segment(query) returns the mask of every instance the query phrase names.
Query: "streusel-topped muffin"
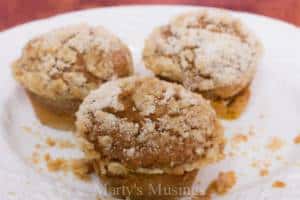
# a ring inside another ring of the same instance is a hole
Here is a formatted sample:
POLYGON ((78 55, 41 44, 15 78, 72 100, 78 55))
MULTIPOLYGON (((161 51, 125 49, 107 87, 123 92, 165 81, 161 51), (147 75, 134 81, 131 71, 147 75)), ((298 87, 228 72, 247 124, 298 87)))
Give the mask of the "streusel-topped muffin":
POLYGON ((232 16, 225 11, 214 9, 201 9, 201 10, 180 15, 172 19, 168 25, 163 26, 156 28, 146 41, 143 54, 144 64, 158 76, 181 83, 187 88, 193 91, 199 92, 210 98, 227 98, 235 96, 249 85, 255 73, 262 51, 262 47, 260 42, 252 32, 238 19, 232 16))
POLYGON ((114 35, 100 26, 94 27, 84 24, 80 24, 61 28, 48 32, 33 39, 27 43, 23 50, 21 57, 14 62, 13 67, 13 72, 15 79, 21 83, 31 95, 34 98, 51 109, 55 112, 59 112, 73 114, 77 109, 82 100, 89 92, 105 82, 120 77, 124 77, 132 74, 133 70, 131 53, 124 43, 114 35))
MULTIPOLYGON (((157 184, 164 180, 161 176, 173 175, 178 176, 197 170, 204 165, 217 161, 223 157, 224 140, 223 132, 215 113, 208 102, 199 95, 191 92, 179 85, 170 83, 151 77, 136 77, 121 79, 104 84, 98 89, 94 91, 83 101, 78 112, 76 121, 77 133, 85 142, 83 149, 88 157, 92 159, 95 169, 100 176, 109 176, 114 177, 121 176, 131 180, 130 185, 137 183, 143 186, 141 179, 149 183, 157 184)), ((120 184, 124 179, 114 182, 120 184)))

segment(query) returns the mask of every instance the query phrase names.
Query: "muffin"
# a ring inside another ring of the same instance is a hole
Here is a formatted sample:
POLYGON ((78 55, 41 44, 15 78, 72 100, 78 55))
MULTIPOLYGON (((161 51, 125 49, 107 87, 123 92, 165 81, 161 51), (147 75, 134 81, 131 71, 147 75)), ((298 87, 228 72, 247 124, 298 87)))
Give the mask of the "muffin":
POLYGON ((95 170, 105 182, 117 187, 126 186, 133 189, 136 185, 140 187, 140 199, 147 199, 149 195, 147 185, 167 184, 180 186, 191 183, 196 171, 207 164, 218 161, 223 157, 224 141, 223 130, 210 104, 198 94, 193 93, 177 84, 166 82, 153 77, 145 77, 135 76, 105 83, 98 89, 90 93, 82 103, 76 115, 76 133, 83 142, 82 148, 86 155, 93 163, 95 170))
POLYGON ((83 99, 89 92, 105 82, 114 79, 131 75, 133 73, 132 58, 129 49, 114 35, 102 27, 92 27, 86 24, 80 24, 57 29, 37 37, 29 41, 24 48, 21 57, 14 62, 12 67, 14 77, 26 90, 35 101, 56 113, 61 113, 69 115, 74 115, 83 99))
POLYGON ((226 99, 231 98, 237 95, 249 85, 253 78, 262 53, 262 46, 260 42, 257 38, 245 25, 225 11, 214 9, 203 9, 180 15, 172 19, 169 24, 156 28, 146 40, 143 55, 143 59, 146 67, 151 70, 158 76, 168 80, 178 82, 191 91, 199 92, 209 99, 226 99))

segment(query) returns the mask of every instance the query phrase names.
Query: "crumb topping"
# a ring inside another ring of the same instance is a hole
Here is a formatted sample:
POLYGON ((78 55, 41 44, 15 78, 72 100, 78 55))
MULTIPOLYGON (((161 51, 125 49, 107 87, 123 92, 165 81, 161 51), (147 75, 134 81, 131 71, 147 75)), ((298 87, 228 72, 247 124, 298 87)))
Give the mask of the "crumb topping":
POLYGON ((165 169, 174 168, 184 165, 186 170, 192 170, 196 167, 192 164, 202 161, 215 161, 219 159, 223 152, 224 140, 222 131, 216 118, 216 114, 210 106, 208 102, 198 95, 190 92, 178 85, 159 80, 155 78, 139 77, 133 77, 110 82, 105 84, 97 90, 92 92, 84 101, 77 113, 77 120, 76 124, 78 134, 94 146, 94 148, 101 158, 98 162, 106 163, 107 170, 115 175, 117 171, 124 173, 130 170, 144 172, 151 169, 153 173, 160 173, 165 169))
POLYGON ((154 31, 146 41, 144 52, 144 58, 146 66, 151 69, 157 74, 172 80, 181 82, 187 88, 192 90, 201 92, 230 86, 243 83, 244 78, 248 84, 253 75, 261 53, 261 45, 255 36, 237 19, 223 11, 214 9, 212 10, 201 10, 197 12, 184 14, 174 18, 169 24, 158 28, 154 31))
POLYGON ((128 48, 115 36, 101 27, 91 27, 85 24, 70 26, 52 31, 35 38, 28 42, 23 51, 22 55, 13 65, 13 70, 15 78, 23 84, 28 89, 32 92, 42 96, 54 99, 59 97, 66 99, 81 99, 85 97, 91 89, 95 89, 100 84, 113 78, 126 76, 132 73, 132 64, 131 55, 128 48))

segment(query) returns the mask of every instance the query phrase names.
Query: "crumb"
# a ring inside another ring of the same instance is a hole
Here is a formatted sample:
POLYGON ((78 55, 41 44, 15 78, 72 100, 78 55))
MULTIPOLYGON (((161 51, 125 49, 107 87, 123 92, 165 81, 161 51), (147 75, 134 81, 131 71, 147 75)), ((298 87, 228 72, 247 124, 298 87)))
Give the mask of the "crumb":
POLYGON ((32 133, 32 128, 25 126, 22 127, 22 128, 24 132, 28 133, 32 133))
POLYGON ((270 167, 272 163, 271 162, 270 160, 255 160, 251 163, 251 167, 256 168, 262 168, 266 169, 270 167))
POLYGON ((294 139, 294 144, 300 144, 300 135, 297 135, 294 139))
POLYGON ((56 159, 52 159, 50 155, 48 154, 49 153, 45 154, 44 158, 46 162, 48 170, 51 172, 63 171, 64 172, 70 171, 71 172, 78 178, 81 180, 87 181, 90 180, 90 175, 93 170, 92 166, 91 166, 90 162, 84 159, 71 160, 67 160, 60 158, 56 159))
POLYGON ((78 160, 73 160, 70 162, 71 168, 72 171, 75 176, 82 180, 90 180, 90 173, 91 173, 93 169, 89 161, 82 159, 78 160))
POLYGON ((53 139, 48 137, 46 140, 46 144, 51 147, 55 146, 56 144, 56 143, 53 139))
POLYGON ((270 150, 274 152, 279 150, 283 147, 284 143, 284 141, 277 137, 273 137, 270 142, 266 147, 270 150))
POLYGON ((256 168, 258 167, 258 161, 254 161, 251 163, 251 167, 256 168))
POLYGON ((275 181, 274 183, 273 181, 272 187, 275 188, 282 188, 286 187, 286 183, 285 183, 281 181, 275 181))
POLYGON ((269 175, 269 171, 266 169, 261 169, 260 172, 260 176, 265 177, 263 176, 268 176, 269 175))
POLYGON ((76 145, 67 140, 54 140, 53 138, 49 138, 49 136, 46 140, 46 144, 51 147, 57 146, 62 149, 71 148, 75 147, 76 145))
POLYGON ((236 183, 236 176, 235 172, 231 171, 227 172, 221 172, 216 180, 211 183, 210 188, 211 190, 215 191, 216 194, 222 195, 228 192, 236 183))
POLYGON ((235 137, 234 135, 232 140, 235 144, 244 143, 248 141, 248 136, 243 134, 236 134, 235 137))
POLYGON ((231 171, 227 172, 220 172, 216 180, 213 180, 210 184, 206 190, 204 194, 197 194, 191 199, 194 200, 211 200, 211 196, 212 194, 223 195, 227 193, 236 183, 236 176, 235 172, 231 171))
POLYGON ((67 140, 59 140, 61 141, 57 141, 58 145, 59 148, 63 149, 67 148, 71 148, 75 147, 75 144, 72 143, 67 140))
POLYGON ((52 172, 61 171, 61 170, 63 171, 67 171, 67 164, 66 160, 59 158, 57 159, 53 159, 55 160, 49 159, 47 162, 47 166, 48 170, 52 172))

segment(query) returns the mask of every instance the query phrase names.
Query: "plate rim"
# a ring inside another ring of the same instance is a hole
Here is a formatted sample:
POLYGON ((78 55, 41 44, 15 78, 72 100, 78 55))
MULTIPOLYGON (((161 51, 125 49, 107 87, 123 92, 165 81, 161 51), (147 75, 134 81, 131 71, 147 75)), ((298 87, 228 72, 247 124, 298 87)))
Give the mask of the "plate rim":
POLYGON ((271 17, 246 11, 241 11, 233 10, 225 8, 221 8, 209 6, 204 6, 177 4, 178 5, 171 4, 167 4, 159 5, 161 4, 142 5, 134 4, 132 5, 119 5, 111 6, 99 7, 83 9, 75 11, 70 11, 62 13, 55 14, 51 16, 39 19, 37 19, 20 24, 14 26, 3 30, 4 31, 0 31, 0 37, 1 37, 10 33, 26 27, 28 26, 32 26, 39 23, 44 23, 48 20, 52 20, 56 18, 59 18, 64 17, 70 15, 85 13, 92 11, 101 10, 107 10, 105 11, 113 10, 140 9, 144 9, 165 8, 170 8, 174 9, 179 8, 193 9, 197 8, 218 9, 224 10, 233 13, 239 14, 246 15, 259 18, 263 18, 267 20, 270 20, 276 23, 279 23, 299 31, 300 34, 300 26, 298 26, 290 22, 284 21, 284 20, 271 17))

